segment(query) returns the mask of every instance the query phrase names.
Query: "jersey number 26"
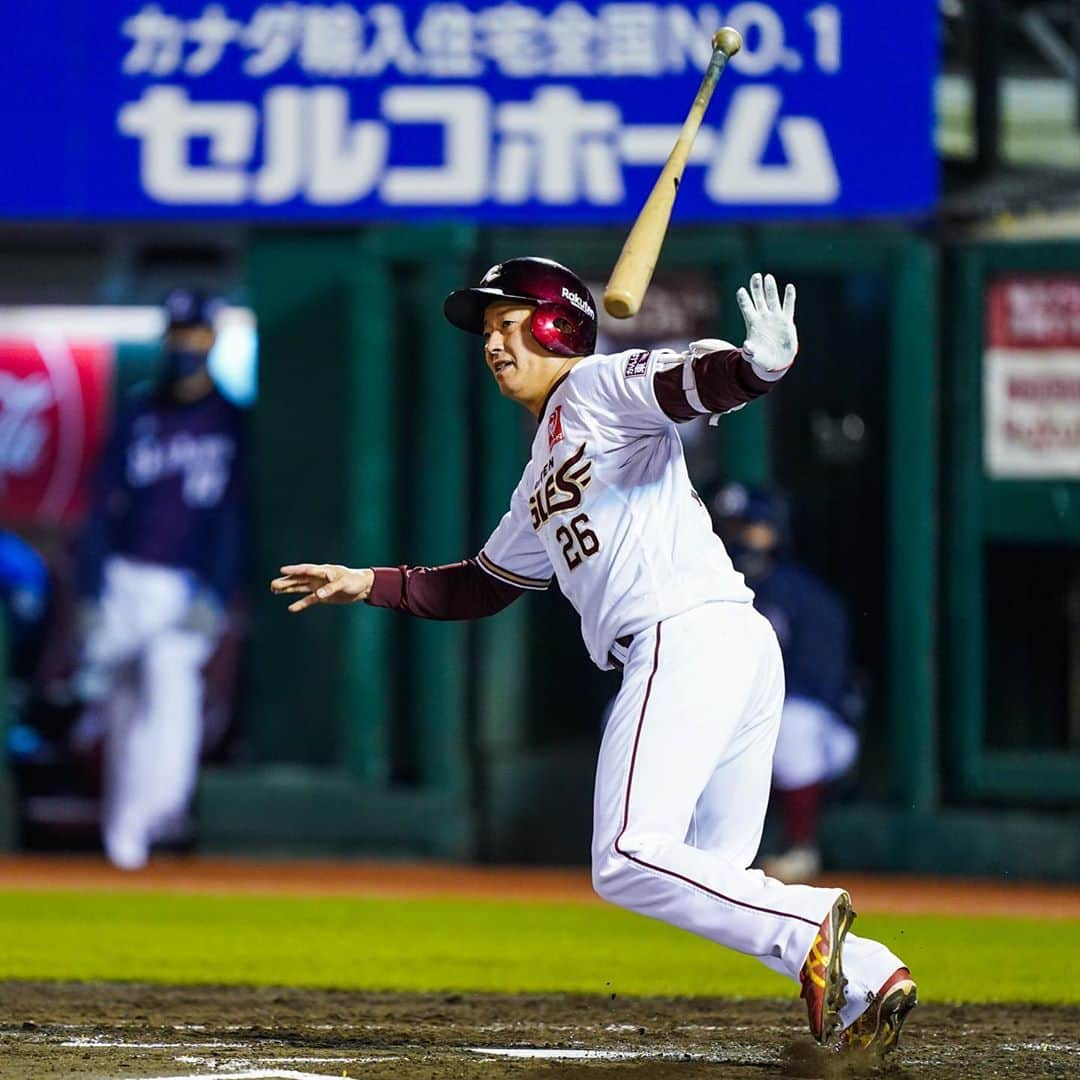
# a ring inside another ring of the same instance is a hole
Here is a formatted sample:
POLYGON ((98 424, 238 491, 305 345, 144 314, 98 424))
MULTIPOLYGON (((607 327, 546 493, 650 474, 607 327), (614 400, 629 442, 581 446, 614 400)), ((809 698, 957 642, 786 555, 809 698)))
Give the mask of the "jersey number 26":
POLYGON ((581 564, 583 559, 596 554, 600 549, 600 542, 595 533, 588 527, 589 521, 588 515, 583 513, 575 516, 569 523, 569 527, 562 525, 556 531, 555 536, 561 543, 566 564, 571 571, 581 564))

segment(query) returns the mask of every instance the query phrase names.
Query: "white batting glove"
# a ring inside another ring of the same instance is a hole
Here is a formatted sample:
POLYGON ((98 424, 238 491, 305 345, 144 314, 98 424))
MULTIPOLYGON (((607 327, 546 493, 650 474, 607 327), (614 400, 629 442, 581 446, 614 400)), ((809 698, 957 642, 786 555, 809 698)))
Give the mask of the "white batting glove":
POLYGON ((750 294, 744 287, 737 290, 737 301, 746 325, 746 339, 742 347, 743 354, 758 376, 767 381, 777 381, 793 363, 798 350, 798 339, 794 321, 794 311, 796 292, 793 284, 788 284, 781 304, 775 278, 770 274, 755 273, 750 280, 750 294))

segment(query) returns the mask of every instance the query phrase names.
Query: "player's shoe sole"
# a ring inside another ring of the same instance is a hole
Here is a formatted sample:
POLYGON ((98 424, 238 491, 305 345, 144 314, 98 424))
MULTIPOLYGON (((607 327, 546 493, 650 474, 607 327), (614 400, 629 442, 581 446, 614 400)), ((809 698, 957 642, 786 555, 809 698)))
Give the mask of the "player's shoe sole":
POLYGON ((846 1002, 845 991, 846 981, 842 972, 842 951, 844 939, 856 916, 848 892, 842 892, 836 899, 821 925, 800 974, 802 989, 800 996, 806 1001, 811 1034, 820 1045, 829 1045, 834 1039, 842 1025, 840 1011, 846 1002))
POLYGON ((842 1034, 840 1041, 841 1049, 880 1057, 896 1048, 902 1028, 908 1016, 917 1004, 917 987, 906 967, 896 971, 884 985, 866 1012, 842 1034))

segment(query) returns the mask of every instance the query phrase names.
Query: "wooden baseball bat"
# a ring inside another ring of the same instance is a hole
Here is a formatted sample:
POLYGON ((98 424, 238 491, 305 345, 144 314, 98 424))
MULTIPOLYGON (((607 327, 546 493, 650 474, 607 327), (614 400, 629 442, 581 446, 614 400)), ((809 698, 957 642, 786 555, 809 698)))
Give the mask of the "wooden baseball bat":
POLYGON ((706 72, 674 146, 652 190, 641 209, 627 237, 606 287, 603 300, 606 311, 615 318, 624 319, 637 313, 651 280, 668 227, 675 198, 693 142, 717 83, 728 61, 742 47, 742 38, 738 31, 730 27, 722 27, 712 36, 713 53, 706 72))

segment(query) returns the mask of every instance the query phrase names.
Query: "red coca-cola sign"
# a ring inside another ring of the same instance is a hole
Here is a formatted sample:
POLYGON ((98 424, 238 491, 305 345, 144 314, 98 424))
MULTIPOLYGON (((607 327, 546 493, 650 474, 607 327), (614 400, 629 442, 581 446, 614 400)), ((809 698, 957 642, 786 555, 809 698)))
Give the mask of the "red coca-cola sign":
POLYGON ((0 339, 0 519, 7 523, 76 522, 85 509, 91 477, 98 461, 107 424, 113 371, 113 349, 106 343, 74 343, 54 334, 30 339, 0 339))

